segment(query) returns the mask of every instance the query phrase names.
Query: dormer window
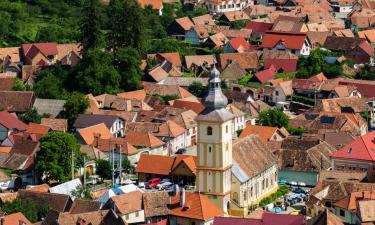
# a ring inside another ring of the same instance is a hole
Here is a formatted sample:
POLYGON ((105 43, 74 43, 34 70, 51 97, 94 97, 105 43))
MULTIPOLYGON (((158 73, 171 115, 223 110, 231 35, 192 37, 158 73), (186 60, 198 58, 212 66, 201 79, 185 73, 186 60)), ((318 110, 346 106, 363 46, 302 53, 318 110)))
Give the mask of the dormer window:
POLYGON ((207 127, 207 135, 212 135, 213 129, 212 131, 212 127, 208 126, 210 127, 207 127))

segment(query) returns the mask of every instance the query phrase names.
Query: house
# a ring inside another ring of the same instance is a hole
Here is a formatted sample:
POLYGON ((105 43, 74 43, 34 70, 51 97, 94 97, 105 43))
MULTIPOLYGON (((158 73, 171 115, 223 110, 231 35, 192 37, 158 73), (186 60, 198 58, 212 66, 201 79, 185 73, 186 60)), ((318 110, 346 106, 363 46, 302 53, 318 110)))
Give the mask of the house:
POLYGON ((232 63, 228 64, 227 65, 222 71, 221 75, 221 79, 229 83, 235 83, 244 76, 246 75, 246 70, 242 69, 240 65, 237 61, 233 61, 232 63))
POLYGON ((184 40, 194 45, 198 45, 206 41, 206 40, 209 36, 209 34, 205 26, 197 24, 198 25, 194 25, 187 31, 186 31, 184 40))
POLYGON ((155 60, 156 64, 161 64, 166 61, 172 65, 180 71, 181 71, 182 63, 181 64, 180 54, 177 52, 170 52, 168 53, 163 53, 151 54, 147 54, 147 59, 154 60, 155 60))
POLYGON ((56 43, 35 43, 33 44, 23 44, 21 45, 21 49, 23 56, 23 60, 26 65, 36 65, 41 66, 54 64, 57 60, 58 51, 56 43))
POLYGON ((254 76, 255 80, 263 84, 270 81, 274 79, 277 72, 276 68, 272 65, 269 68, 256 72, 254 76))
POLYGON ((55 224, 60 225, 82 224, 101 225, 125 225, 125 223, 121 217, 117 216, 115 212, 111 210, 103 210, 74 214, 58 212, 51 210, 47 214, 46 219, 40 224, 45 225, 55 224))
POLYGON ((232 38, 229 42, 228 41, 224 47, 224 52, 227 53, 232 53, 236 52, 240 53, 244 52, 249 51, 251 46, 250 45, 243 37, 235 37, 237 38, 232 38))
POLYGON ((350 18, 350 22, 351 28, 357 29, 357 28, 361 29, 365 29, 369 28, 374 27, 375 23, 374 17, 375 13, 372 8, 361 7, 363 8, 351 10, 353 11, 349 13, 348 16, 350 18))
POLYGON ((198 102, 194 102, 188 101, 178 99, 173 101, 173 105, 171 106, 178 108, 186 109, 187 110, 191 110, 198 114, 203 111, 205 107, 204 106, 202 103, 198 102))
POLYGON ((306 34, 307 33, 293 32, 285 32, 267 31, 264 35, 263 37, 262 48, 268 50, 288 50, 292 52, 293 54, 298 55, 308 56, 310 53, 311 44, 306 34))
POLYGON ((171 225, 184 224, 196 224, 207 225, 211 224, 216 216, 220 216, 224 215, 224 212, 209 200, 208 197, 199 193, 191 192, 186 192, 183 188, 182 191, 171 198, 171 203, 169 207, 169 221, 171 225))
POLYGON ((204 44, 205 45, 209 47, 215 48, 218 49, 224 47, 224 45, 230 40, 221 32, 219 32, 215 34, 208 37, 204 44))
POLYGON ((224 35, 229 39, 235 38, 237 37, 241 37, 247 40, 248 42, 251 38, 251 36, 252 30, 244 28, 240 29, 229 29, 225 28, 223 29, 219 29, 218 33, 219 32, 220 32, 224 35))
POLYGON ((106 210, 107 209, 111 209, 126 222, 126 224, 140 223, 145 221, 144 214, 144 210, 142 206, 142 195, 143 195, 141 191, 134 191, 132 192, 131 192, 119 195, 112 196, 104 205, 102 209, 106 210))
POLYGON ((162 16, 163 5, 163 1, 161 0, 138 0, 138 4, 139 4, 141 8, 151 7, 153 9, 158 11, 158 15, 161 16, 162 16))
POLYGON ((308 29, 305 23, 301 21, 300 22, 298 17, 297 20, 292 20, 288 17, 284 19, 279 16, 277 20, 273 25, 272 30, 273 31, 292 32, 307 32, 308 30, 308 29))
POLYGON ((265 31, 271 30, 273 26, 273 23, 269 23, 253 21, 250 21, 250 22, 246 24, 245 28, 252 30, 252 32, 251 37, 254 39, 262 39, 264 34, 267 32, 265 31))
POLYGON ((232 135, 235 137, 237 137, 237 131, 244 129, 246 125, 245 117, 245 113, 232 104, 228 104, 226 108, 228 108, 226 109, 234 115, 234 117, 232 123, 232 135))
POLYGON ((192 18, 193 23, 196 25, 202 25, 209 31, 207 32, 212 32, 212 28, 215 26, 216 26, 213 16, 209 14, 204 14, 206 15, 197 16, 192 18))
POLYGON ((122 137, 124 136, 124 132, 125 122, 124 120, 116 116, 110 115, 97 115, 83 114, 79 114, 76 120, 73 125, 74 128, 78 130, 96 125, 103 123, 104 123, 114 137, 122 137))
POLYGON ((145 182, 153 178, 169 178, 175 183, 179 183, 193 185, 195 184, 196 170, 196 157, 187 155, 167 156, 154 155, 150 155, 142 154, 139 159, 138 163, 135 169, 135 173, 136 172, 140 181, 145 182), (159 162, 156 165, 155 162, 159 162))
POLYGON ((74 197, 73 196, 72 192, 76 190, 79 186, 82 186, 82 182, 81 182, 80 178, 76 178, 69 181, 64 182, 57 185, 49 188, 49 193, 54 193, 68 195, 72 197, 74 197))
POLYGON ((0 109, 3 110, 7 111, 13 113, 11 112, 21 113, 29 111, 31 109, 35 99, 35 96, 33 92, 27 91, 0 91, 0 109))
POLYGON ((67 130, 67 119, 56 119, 46 118, 42 118, 41 121, 41 125, 44 125, 49 127, 54 131, 66 132, 67 130))
POLYGON ((367 30, 359 31, 358 34, 359 38, 363 38, 367 40, 370 44, 374 44, 375 42, 375 29, 371 29, 367 30))
POLYGON ((351 29, 344 29, 342 30, 337 30, 333 31, 333 35, 335 36, 342 37, 354 37, 354 35, 351 29))
POLYGON ((26 130, 27 126, 26 124, 25 124, 14 115, 11 114, 5 111, 1 111, 0 114, 0 140, 1 142, 5 140, 12 132, 21 131, 22 131, 26 130))
POLYGON ((250 18, 245 12, 241 11, 232 11, 228 12, 224 12, 219 19, 220 21, 231 22, 240 21, 249 20, 250 18))
POLYGON ((158 192, 147 192, 143 193, 143 201, 145 216, 145 222, 148 223, 156 223, 166 219, 169 213, 168 204, 170 204, 170 197, 167 191, 162 191, 158 192))
POLYGON ((176 19, 168 26, 167 31, 168 35, 179 40, 184 40, 187 31, 188 32, 194 25, 192 21, 191 21, 189 17, 183 17, 181 18, 176 19))
POLYGON ((289 51, 268 50, 270 51, 263 51, 263 53, 262 57, 264 61, 264 69, 269 69, 272 65, 277 71, 278 72, 283 73, 287 73, 296 72, 297 70, 297 65, 298 57, 293 54, 289 51))
POLYGON ((48 206, 50 210, 52 210, 60 213, 67 212, 68 212, 71 206, 73 201, 72 200, 68 195, 54 193, 44 192, 35 192, 31 190, 25 190, 22 189, 18 190, 16 199, 22 200, 26 200, 26 199, 32 202, 36 205, 43 206, 48 206))
POLYGON ((156 155, 167 155, 168 153, 168 149, 164 149, 164 147, 165 143, 156 137, 151 133, 147 132, 143 132, 129 131, 125 137, 125 141, 139 149, 139 150, 145 154, 156 155))
POLYGON ((9 73, 0 73, 0 91, 10 91, 12 90, 17 78, 17 74, 16 73, 12 73, 8 72, 9 73))
POLYGON ((112 134, 104 123, 100 123, 95 125, 86 127, 81 129, 77 130, 76 135, 79 141, 83 144, 88 144, 88 145, 92 144, 95 140, 95 135, 100 135, 101 138, 106 139, 113 137, 112 134))
POLYGON ((188 56, 185 56, 185 60, 186 68, 196 73, 196 74, 200 74, 207 71, 208 68, 217 63, 216 57, 213 55, 192 55, 188 56))
POLYGON ((64 109, 64 105, 66 101, 64 100, 50 99, 46 99, 36 98, 34 104, 33 103, 33 108, 35 108, 40 115, 50 115, 50 118, 56 118, 64 109))
MULTIPOLYGON (((157 84, 163 85, 176 86, 177 86, 188 89, 187 88, 195 82, 197 82, 201 83, 205 88, 208 84, 208 79, 207 77, 168 77, 162 81, 157 84)), ((189 97, 179 99, 182 100, 191 101, 194 102, 198 102, 196 98, 191 96, 189 97)), ((202 67, 196 67, 201 73, 202 76, 206 73, 206 70, 204 66, 202 67)), ((172 102, 175 100, 171 100, 170 104, 172 102)))
POLYGON ((247 125, 244 129, 239 137, 244 138, 250 135, 258 135, 263 142, 276 141, 281 141, 289 136, 289 134, 286 130, 285 128, 269 127, 265 126, 253 125, 247 125))
POLYGON ((289 100, 293 93, 292 85, 292 81, 290 80, 282 82, 278 84, 277 84, 272 94, 272 102, 275 103, 282 102, 286 102, 289 100))
POLYGON ((248 210, 253 204, 257 204, 260 200, 274 192, 277 188, 277 160, 261 139, 256 135, 250 135, 239 139, 233 143, 233 166, 231 170, 232 183, 231 188, 231 197, 232 203, 230 209, 230 215, 243 216, 248 215, 248 210))
POLYGON ((361 192, 355 192, 349 193, 349 195, 343 198, 333 204, 334 210, 335 215, 347 224, 356 224, 357 222, 357 215, 359 214, 358 203, 361 201, 375 200, 375 192, 365 191, 361 192))
POLYGON ((15 224, 24 225, 32 225, 32 223, 21 213, 23 212, 16 212, 18 213, 13 213, 8 215, 4 215, 0 217, 1 222, 2 220, 2 225, 17 225, 15 224))
POLYGON ((73 202, 71 208, 70 206, 69 213, 72 214, 77 214, 89 212, 92 212, 100 210, 100 202, 91 200, 85 200, 77 198, 75 198, 73 202))
POLYGON ((304 225, 306 224, 304 219, 302 215, 296 216, 285 214, 280 214, 260 211, 258 210, 253 213, 258 215, 252 217, 252 214, 244 218, 232 217, 215 217, 213 225, 230 225, 234 224, 243 225, 272 225, 277 221, 282 224, 285 225, 304 225))
POLYGON ((258 68, 259 67, 259 63, 258 56, 256 52, 245 52, 243 53, 223 53, 219 55, 219 58, 220 66, 223 70, 228 65, 235 61, 240 65, 242 69, 247 70, 254 70, 258 68))
POLYGON ((137 90, 133 91, 118 93, 117 95, 125 99, 133 99, 141 101, 144 101, 146 97, 146 93, 144 89, 140 89, 142 90, 137 90))
POLYGON ((358 202, 359 213, 357 215, 357 223, 365 224, 366 223, 373 223, 375 222, 374 209, 375 205, 375 201, 373 200, 370 200, 366 201, 362 201, 358 202))
POLYGON ((166 85, 147 83, 143 83, 144 89, 145 91, 148 96, 159 95, 161 96, 172 95, 178 96, 180 98, 194 97, 195 96, 183 88, 180 87, 176 85, 166 85))
POLYGON ((0 48, 0 65, 2 69, 0 70, 2 73, 11 72, 20 73, 20 65, 19 65, 21 61, 20 58, 20 48, 18 47, 10 47, 6 48, 0 48))
POLYGON ((226 0, 218 1, 210 0, 206 2, 205 3, 205 4, 207 8, 210 12, 211 13, 221 14, 225 12, 239 11, 244 9, 252 5, 254 5, 254 2, 252 1, 248 1, 230 0, 226 0))
POLYGON ((332 155, 332 164, 334 170, 345 171, 363 171, 367 172, 367 176, 370 181, 374 180, 375 178, 374 162, 372 149, 374 148, 375 144, 374 139, 375 141, 375 132, 370 132, 358 138, 348 145, 342 148, 336 152, 332 155))
POLYGON ((321 212, 316 216, 312 218, 307 221, 307 225, 318 225, 322 224, 333 225, 344 225, 344 224, 340 218, 333 213, 327 209, 321 212))

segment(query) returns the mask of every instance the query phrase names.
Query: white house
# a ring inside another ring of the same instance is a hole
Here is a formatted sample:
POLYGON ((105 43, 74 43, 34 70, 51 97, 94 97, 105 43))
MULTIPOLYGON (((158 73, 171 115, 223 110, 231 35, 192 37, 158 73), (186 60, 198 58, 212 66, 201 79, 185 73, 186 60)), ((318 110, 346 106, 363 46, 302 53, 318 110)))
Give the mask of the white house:
POLYGON ((254 5, 254 1, 252 0, 219 0, 221 1, 213 0, 208 0, 205 4, 206 4, 206 6, 210 12, 210 13, 214 13, 221 14, 225 12, 239 11, 244 9, 252 5, 254 5))
POLYGON ((261 47, 267 50, 280 50, 285 51, 287 50, 296 55, 299 56, 299 55, 308 56, 310 55, 311 45, 306 33, 292 32, 271 31, 267 31, 263 37, 263 41, 261 47))
POLYGON ((237 137, 237 131, 245 128, 246 124, 245 117, 245 113, 238 109, 238 108, 231 104, 228 104, 226 108, 230 112, 234 115, 234 117, 232 121, 232 135, 235 137, 237 137))

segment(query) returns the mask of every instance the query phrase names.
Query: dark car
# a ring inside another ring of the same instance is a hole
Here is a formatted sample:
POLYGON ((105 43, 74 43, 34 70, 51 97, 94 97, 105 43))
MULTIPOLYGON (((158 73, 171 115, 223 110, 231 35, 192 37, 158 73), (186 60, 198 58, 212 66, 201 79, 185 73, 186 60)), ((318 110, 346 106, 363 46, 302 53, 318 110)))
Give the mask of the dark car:
POLYGON ((185 154, 187 151, 187 149, 183 148, 181 148, 177 150, 175 154, 185 154))

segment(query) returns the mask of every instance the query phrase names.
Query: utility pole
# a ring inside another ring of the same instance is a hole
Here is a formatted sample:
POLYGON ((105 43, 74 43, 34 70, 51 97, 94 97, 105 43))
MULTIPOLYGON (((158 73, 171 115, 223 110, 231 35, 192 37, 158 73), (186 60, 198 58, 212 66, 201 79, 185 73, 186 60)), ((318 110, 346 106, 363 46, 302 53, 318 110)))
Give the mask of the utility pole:
POLYGON ((86 156, 83 156, 83 160, 84 170, 83 169, 84 177, 84 186, 86 186, 86 156))
POLYGON ((74 178, 74 153, 72 149, 71 156, 71 169, 72 181, 74 178))
POLYGON ((114 148, 112 148, 112 184, 114 187, 115 181, 115 169, 114 162, 115 164, 114 155, 114 148))
POLYGON ((120 143, 119 145, 119 161, 120 159, 119 164, 119 181, 121 185, 122 179, 122 147, 120 143))

